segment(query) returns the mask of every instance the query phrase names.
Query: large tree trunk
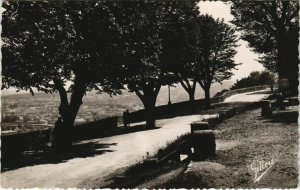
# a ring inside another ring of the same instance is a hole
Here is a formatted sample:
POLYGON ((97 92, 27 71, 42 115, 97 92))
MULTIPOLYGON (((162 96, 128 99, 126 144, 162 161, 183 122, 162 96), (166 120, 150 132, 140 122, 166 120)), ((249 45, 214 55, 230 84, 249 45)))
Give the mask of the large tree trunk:
POLYGON ((192 84, 193 85, 191 85, 189 80, 185 78, 184 78, 179 74, 177 74, 177 78, 178 78, 181 85, 188 94, 189 96, 189 100, 190 102, 194 102, 195 98, 195 94, 196 84, 197 83, 195 79, 192 84))
POLYGON ((58 80, 54 81, 55 85, 59 92, 61 102, 59 108, 59 113, 61 116, 63 120, 61 129, 59 129, 59 133, 54 134, 60 136, 58 137, 54 137, 54 139, 60 139, 59 141, 60 143, 59 148, 63 148, 65 149, 71 146, 72 144, 72 132, 75 120, 80 107, 82 103, 82 99, 86 91, 84 83, 78 79, 75 79, 73 91, 71 95, 70 102, 69 104, 68 100, 67 93, 61 82, 58 80))
POLYGON ((62 116, 63 121, 63 125, 64 129, 63 131, 65 138, 63 142, 62 140, 62 146, 67 147, 72 145, 72 141, 73 137, 72 133, 76 117, 80 107, 82 103, 82 99, 83 95, 80 97, 79 97, 72 101, 72 98, 69 106, 63 111, 67 113, 62 116))
POLYGON ((188 93, 189 95, 189 100, 190 102, 194 102, 195 98, 195 94, 194 93, 196 92, 190 92, 188 93))
POLYGON ((189 96, 189 113, 192 114, 194 113, 196 109, 195 100, 195 91, 191 91, 193 92, 188 92, 189 96))
POLYGON ((204 87, 205 95, 205 101, 206 107, 210 107, 211 103, 210 96, 210 87, 206 87, 205 89, 204 87))
POLYGON ((149 128, 154 128, 156 127, 155 116, 155 109, 156 97, 152 97, 154 96, 150 97, 145 97, 144 107, 146 112, 146 127, 149 128))
POLYGON ((298 49, 297 51, 298 43, 293 39, 298 39, 298 35, 296 31, 295 35, 293 32, 289 33, 288 33, 282 28, 280 33, 281 35, 277 37, 278 59, 278 72, 279 78, 287 78, 289 81, 289 89, 292 94, 298 94, 298 49))
POLYGON ((205 105, 208 109, 209 108, 211 104, 210 94, 211 80, 210 82, 198 80, 198 82, 202 89, 204 90, 205 94, 205 105))
POLYGON ((134 90, 139 98, 140 98, 144 106, 146 117, 146 127, 149 128, 155 128, 156 124, 155 119, 155 106, 158 93, 161 87, 161 85, 157 85, 155 89, 155 85, 150 86, 144 85, 143 94, 137 89, 134 90))
POLYGON ((298 46, 299 42, 298 37, 299 37, 298 30, 294 29, 296 30, 291 31, 288 35, 289 40, 288 41, 286 45, 287 48, 289 48, 288 55, 288 59, 287 61, 290 66, 289 70, 290 72, 289 76, 290 88, 292 95, 298 95, 298 91, 299 79, 298 81, 299 75, 299 71, 298 64, 299 62, 298 57, 299 55, 298 50, 298 46))

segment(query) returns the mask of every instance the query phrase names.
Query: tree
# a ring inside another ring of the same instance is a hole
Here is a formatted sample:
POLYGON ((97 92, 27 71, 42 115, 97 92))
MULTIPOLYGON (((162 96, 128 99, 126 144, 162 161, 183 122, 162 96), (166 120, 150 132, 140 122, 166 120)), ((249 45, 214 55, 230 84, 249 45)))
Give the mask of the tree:
POLYGON ((197 81, 195 79, 195 63, 197 58, 196 54, 198 50, 195 49, 195 39, 198 34, 195 25, 195 20, 199 14, 199 10, 197 6, 195 6, 195 2, 192 1, 180 2, 174 6, 173 4, 173 9, 175 8, 181 11, 174 11, 170 14, 168 14, 167 21, 167 27, 165 27, 163 34, 163 57, 162 59, 169 71, 173 72, 175 82, 179 82, 187 93, 188 93, 190 102, 194 101, 195 90, 197 81))
POLYGON ((233 22, 242 33, 242 38, 248 42, 250 47, 254 48, 254 51, 261 54, 260 61, 267 69, 273 72, 278 72, 279 78, 289 78, 290 89, 293 94, 297 94, 298 80, 298 42, 299 20, 298 14, 299 10, 299 2, 297 1, 236 1, 231 4, 231 12, 235 18, 233 22))
POLYGON ((198 56, 197 61, 195 65, 195 70, 197 74, 196 79, 205 92, 205 97, 207 106, 211 105, 210 104, 210 87, 213 82, 218 82, 220 83, 224 80, 231 79, 229 78, 233 75, 232 71, 237 65, 233 59, 236 53, 235 49, 237 46, 237 37, 234 29, 227 24, 225 24, 223 20, 214 20, 211 16, 207 15, 200 15, 197 19, 198 31, 197 29, 198 37, 194 40, 197 42, 195 48, 198 52, 198 56))
POLYGON ((15 87, 19 89, 28 90, 33 94, 33 88, 48 93, 59 92, 60 98, 59 112, 63 119, 63 124, 65 129, 66 145, 70 145, 71 141, 71 129, 73 125, 78 111, 82 103, 82 99, 87 90, 96 89, 102 92, 107 92, 112 94, 119 93, 119 89, 123 88, 119 63, 121 59, 117 47, 119 36, 121 32, 111 16, 110 8, 114 8, 118 5, 109 1, 93 2, 27 2, 7 1, 2 4, 6 10, 3 14, 3 31, 2 35, 3 39, 3 44, 2 73, 3 77, 2 89, 11 87, 15 87), (70 80, 72 84, 68 90, 65 83, 70 80), (72 92, 69 98, 67 92, 72 92))
MULTIPOLYGON (((124 36, 125 44, 126 66, 128 79, 127 81, 129 90, 136 93, 143 103, 146 113, 146 126, 149 128, 155 127, 155 115, 154 110, 157 96, 160 90, 161 86, 171 84, 173 81, 172 77, 166 64, 167 60, 165 54, 165 32, 167 27, 174 23, 179 22, 178 17, 174 16, 179 14, 184 15, 181 11, 180 7, 185 3, 181 1, 136 1, 125 2, 123 13, 126 17, 126 20, 119 18, 117 22, 124 27, 124 36)), ((193 6, 196 6, 195 1, 193 6)))
POLYGON ((271 73, 267 71, 264 71, 260 72, 260 73, 258 81, 258 85, 267 85, 274 84, 275 82, 275 78, 274 74, 271 73))
POLYGON ((124 32, 122 36, 124 41, 124 54, 127 58, 123 60, 126 71, 127 80, 126 80, 129 91, 135 92, 142 102, 146 112, 146 124, 149 129, 155 126, 154 110, 157 96, 162 84, 161 75, 162 75, 161 64, 159 61, 159 57, 161 53, 161 40, 159 36, 161 22, 162 12, 160 4, 158 1, 141 1, 138 0, 134 1, 123 2, 123 10, 119 17, 116 15, 117 21, 123 29, 124 32), (125 20, 122 15, 127 15, 125 20))

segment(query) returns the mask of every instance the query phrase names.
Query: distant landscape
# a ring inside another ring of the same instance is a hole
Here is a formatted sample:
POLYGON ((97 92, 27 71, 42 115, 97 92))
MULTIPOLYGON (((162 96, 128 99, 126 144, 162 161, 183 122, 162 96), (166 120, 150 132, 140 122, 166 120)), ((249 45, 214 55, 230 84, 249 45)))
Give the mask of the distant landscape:
MULTIPOLYGON (((16 93, 12 90, 8 91, 3 90, 2 93, 1 126, 2 134, 12 133, 29 132, 29 131, 46 129, 48 128, 52 128, 58 116, 59 96, 57 93, 49 94, 41 93, 37 93, 33 96, 28 93, 16 93)), ((120 116, 127 109, 131 112, 143 109, 143 105, 139 99, 134 93, 130 93, 123 90, 123 94, 111 97, 107 94, 98 94, 95 92, 88 92, 83 100, 83 104, 80 109, 74 124, 90 122, 96 120, 107 117, 116 116, 120 116)), ((170 88, 171 94, 171 103, 186 101, 188 100, 188 95, 180 85, 175 86, 170 88)), ((163 86, 159 92, 156 105, 164 105, 168 103, 168 90, 167 86, 163 86)), ((226 81, 222 84, 213 84, 211 88, 211 93, 212 97, 216 93, 224 89, 228 89, 233 85, 234 81, 226 81)), ((199 99, 204 97, 204 93, 198 85, 196 91, 195 98, 199 99)))

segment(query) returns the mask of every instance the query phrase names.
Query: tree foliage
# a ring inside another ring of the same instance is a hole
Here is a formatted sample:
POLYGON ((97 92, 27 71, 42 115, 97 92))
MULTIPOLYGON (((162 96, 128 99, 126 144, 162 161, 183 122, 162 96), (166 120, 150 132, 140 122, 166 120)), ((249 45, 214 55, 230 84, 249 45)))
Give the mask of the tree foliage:
POLYGON ((291 90, 297 92, 298 80, 298 49, 297 51, 298 43, 299 19, 298 15, 299 9, 299 2, 297 1, 234 1, 231 6, 231 12, 235 18, 233 22, 242 33, 242 39, 246 40, 255 52, 262 54, 259 61, 269 70, 273 72, 278 72, 280 78, 289 78, 291 87, 291 90))
POLYGON ((220 83, 224 80, 230 79, 233 74, 232 72, 238 64, 234 62, 234 57, 236 53, 237 41, 237 36, 235 33, 235 29, 230 26, 223 21, 218 19, 214 20, 211 16, 207 15, 200 15, 197 20, 198 28, 197 32, 199 37, 197 37, 195 41, 197 42, 195 46, 197 50, 198 56, 196 64, 195 62, 196 79, 205 92, 205 97, 209 106, 210 102, 210 87, 213 82, 218 82, 220 83))
POLYGON ((163 59, 168 69, 174 76, 175 82, 179 82, 189 95, 190 101, 194 101, 194 95, 196 86, 196 82, 194 74, 194 65, 196 56, 195 55, 195 50, 192 45, 195 39, 193 35, 195 34, 195 20, 199 13, 196 11, 191 11, 188 18, 182 21, 178 22, 171 22, 169 27, 167 27, 164 33, 164 50, 163 59))
POLYGON ((183 87, 188 93, 191 101, 194 101, 194 95, 197 81, 204 90, 205 90, 208 103, 209 103, 209 91, 211 83, 216 82, 222 82, 222 81, 230 78, 232 74, 232 70, 236 65, 234 62, 233 58, 236 52, 235 50, 237 39, 236 35, 234 34, 235 30, 226 24, 221 20, 214 20, 211 16, 195 14, 189 17, 185 22, 177 23, 168 35, 167 39, 170 47, 168 53, 170 64, 170 69, 174 74, 183 87))
POLYGON ((262 85, 270 85, 275 83, 275 76, 271 73, 267 71, 257 72, 259 71, 254 71, 253 73, 252 71, 248 77, 245 77, 237 81, 231 88, 231 90, 233 90, 237 89, 250 87, 262 85))
POLYGON ((194 65, 196 57, 196 50, 193 45, 195 39, 196 29, 196 19, 199 14, 198 7, 194 5, 190 0, 186 3, 181 5, 181 10, 183 10, 185 14, 179 13, 171 15, 168 20, 168 24, 164 31, 163 35, 163 49, 164 51, 163 56, 163 60, 168 70, 172 73, 174 77, 172 78, 174 82, 179 82, 189 95, 190 101, 193 101, 196 87, 196 82, 194 72, 195 72, 194 65))
POLYGON ((59 112, 67 126, 72 126, 76 117, 79 108, 82 103, 82 98, 87 90, 95 89, 112 94, 119 93, 125 83, 129 89, 137 94, 144 104, 146 109, 153 110, 160 87, 163 85, 172 83, 168 69, 164 65, 166 60, 164 56, 164 33, 170 25, 188 18, 187 10, 193 12, 196 6, 196 1, 136 1, 110 1, 74 2, 70 1, 60 2, 46 1, 36 2, 4 2, 5 10, 3 17, 3 83, 2 88, 16 87, 20 89, 29 90, 33 93, 33 89, 50 93, 58 91, 60 95, 61 101, 59 112), (66 81, 71 81, 72 85, 67 90, 66 81), (67 97, 67 92, 71 92, 71 97, 67 97))
POLYGON ((3 15, 3 31, 2 35, 3 39, 3 45, 2 72, 3 80, 2 89, 11 87, 15 87, 19 89, 30 90, 33 95, 33 88, 48 93, 59 92, 61 102, 59 108, 59 113, 63 118, 65 127, 70 128, 74 123, 78 111, 82 103, 82 99, 87 90, 96 89, 102 92, 107 92, 112 94, 119 93, 121 88, 123 88, 121 77, 122 70, 119 66, 121 57, 119 56, 120 52, 117 47, 121 31, 111 15, 110 9, 118 5, 110 1, 92 2, 79 2, 27 1, 23 2, 13 1, 6 1, 2 6, 6 9, 3 15), (67 81, 71 81, 72 84, 68 90, 65 85, 67 81), (71 96, 66 95, 68 91, 71 92, 71 96))
POLYGON ((146 124, 149 128, 155 126, 154 113, 153 114, 157 96, 161 87, 161 86, 173 83, 174 79, 170 72, 169 68, 166 64, 171 61, 167 55, 167 48, 169 48, 167 40, 169 32, 171 27, 185 21, 196 6, 196 1, 140 1, 134 1, 126 2, 123 10, 126 16, 126 19, 117 19, 120 24, 125 27, 124 34, 126 62, 125 67, 127 70, 127 82, 129 90, 136 93, 143 103, 148 116, 146 124))

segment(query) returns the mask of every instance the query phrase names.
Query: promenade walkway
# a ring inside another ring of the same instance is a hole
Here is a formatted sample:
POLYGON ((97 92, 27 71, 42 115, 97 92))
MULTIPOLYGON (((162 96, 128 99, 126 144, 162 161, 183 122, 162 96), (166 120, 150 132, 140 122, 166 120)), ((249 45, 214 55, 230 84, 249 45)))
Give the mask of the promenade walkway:
MULTIPOLYGON (((84 188, 90 188, 97 187, 97 183, 100 184, 104 182, 106 176, 112 173, 117 169, 134 164, 139 161, 141 161, 146 155, 148 151, 151 156, 160 148, 164 146, 181 135, 190 131, 189 123, 205 118, 212 117, 212 115, 201 115, 193 115, 177 117, 169 119, 158 120, 157 123, 160 128, 156 129, 109 137, 90 140, 86 141, 82 141, 77 144, 84 145, 86 144, 93 145, 95 154, 82 158, 74 158, 55 164, 44 164, 29 166, 1 173, 1 188, 32 188, 36 187, 43 188, 52 188, 56 187, 65 188, 71 187, 84 188)), ((258 101, 266 96, 255 95, 252 100, 258 101)), ((233 100, 240 99, 237 94, 233 100)), ((241 94, 241 99, 245 99, 245 95, 241 94)))

